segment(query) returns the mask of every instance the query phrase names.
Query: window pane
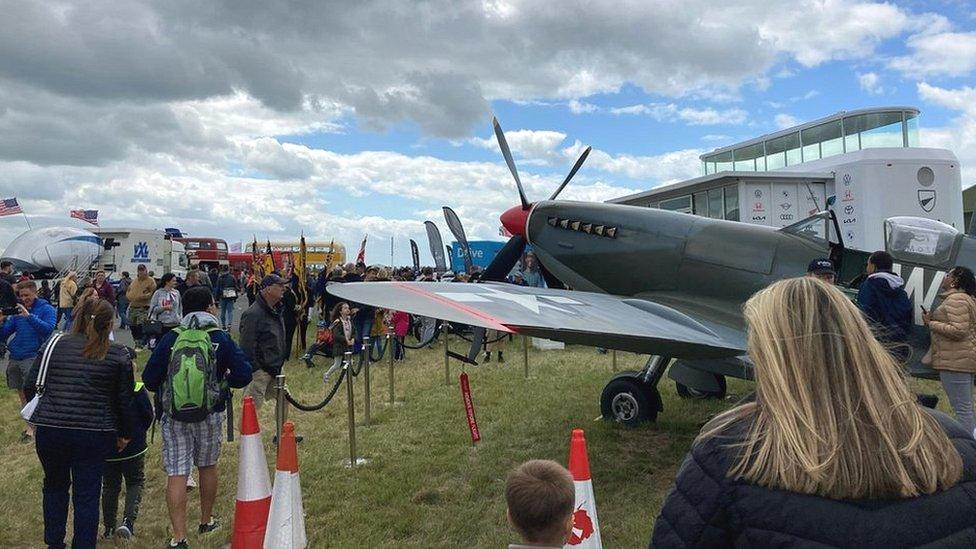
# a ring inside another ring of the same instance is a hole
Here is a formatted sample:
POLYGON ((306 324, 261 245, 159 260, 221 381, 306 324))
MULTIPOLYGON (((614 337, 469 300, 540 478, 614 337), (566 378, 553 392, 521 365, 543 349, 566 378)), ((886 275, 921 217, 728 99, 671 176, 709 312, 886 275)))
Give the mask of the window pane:
POLYGON ((755 165, 755 159, 761 159, 764 153, 763 148, 763 142, 744 147, 733 151, 734 169, 738 171, 754 171, 758 168, 755 165))
POLYGON ((777 169, 786 166, 786 155, 785 151, 770 155, 766 156, 766 170, 772 170, 777 169))
POLYGON ((846 152, 852 152, 860 150, 860 134, 854 134, 852 135, 848 135, 845 137, 846 145, 846 152))
POLYGON ((217 249, 220 250, 225 251, 227 250, 227 246, 225 242, 217 242, 217 249))
POLYGON ((715 219, 722 219, 724 214, 723 201, 723 192, 722 188, 716 188, 708 190, 708 217, 715 219))
POLYGON ((726 220, 739 221, 738 193, 738 189, 736 185, 731 185, 724 188, 724 195, 725 215, 724 217, 726 220))
POLYGON ((709 173, 708 170, 708 166, 706 162, 702 162, 701 170, 703 175, 707 175, 709 173))
POLYGON ((681 211, 689 213, 691 212, 691 196, 688 195, 683 196, 661 201, 659 205, 661 209, 675 211, 681 211))
POLYGON ((888 112, 884 113, 868 113, 847 118, 844 121, 844 130, 849 135, 860 133, 860 144, 862 149, 884 147, 900 147, 904 146, 902 130, 901 112, 888 112))
POLYGON ((811 145, 804 145, 802 152, 802 161, 807 162, 820 159, 820 143, 815 143, 811 145))
POLYGON ((707 216, 707 197, 705 192, 699 192, 694 194, 694 206, 693 213, 696 215, 707 216))
POLYGON ((906 118, 908 142, 908 147, 919 147, 919 133, 918 118, 915 113, 906 113, 906 118))
POLYGON ((833 139, 828 140, 821 143, 821 157, 824 158, 844 153, 841 136, 833 139))
POLYGON ((786 151, 787 165, 794 165, 802 163, 801 152, 799 147, 786 151))
POLYGON ((716 162, 716 173, 723 171, 729 171, 733 169, 732 156, 732 151, 727 151, 717 155, 711 158, 716 162))
POLYGON ((768 155, 793 149, 799 147, 799 134, 796 132, 773 139, 766 142, 766 154, 768 155))

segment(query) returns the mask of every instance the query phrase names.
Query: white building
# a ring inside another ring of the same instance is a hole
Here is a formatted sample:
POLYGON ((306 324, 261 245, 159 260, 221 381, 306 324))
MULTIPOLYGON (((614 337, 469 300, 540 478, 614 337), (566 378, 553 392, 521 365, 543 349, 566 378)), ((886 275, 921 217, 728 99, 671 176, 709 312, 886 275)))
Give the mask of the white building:
POLYGON ((936 219, 964 231, 960 168, 958 160, 950 150, 919 147, 918 138, 918 110, 911 107, 885 107, 844 112, 723 148, 701 156, 703 176, 610 200, 614 203, 653 207, 716 218, 777 227, 787 226, 831 205, 837 216, 845 246, 866 251, 884 249, 884 219, 894 216, 912 216, 936 219))

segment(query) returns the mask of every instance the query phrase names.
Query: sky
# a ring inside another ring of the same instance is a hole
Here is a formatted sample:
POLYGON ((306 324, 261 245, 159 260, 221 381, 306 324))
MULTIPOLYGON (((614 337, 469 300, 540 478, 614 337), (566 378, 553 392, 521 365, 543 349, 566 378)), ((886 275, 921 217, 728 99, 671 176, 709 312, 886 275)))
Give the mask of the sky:
MULTIPOLYGON (((921 145, 952 150, 961 161, 964 188, 976 182, 976 7, 971 0, 879 2, 823 0, 451 1, 365 0, 359 2, 222 0, 32 2, 0 1, 0 196, 18 198, 34 226, 86 226, 68 216, 69 209, 97 209, 104 227, 179 228, 188 234, 240 241, 308 238, 343 242, 351 256, 368 233, 367 262, 389 263, 392 237, 395 264, 409 264, 409 238, 420 243, 422 264, 432 264, 422 222, 433 219, 450 242, 441 206, 455 208, 470 239, 500 239, 498 214, 518 203, 517 191, 491 132, 493 114, 504 127, 530 201, 544 199, 558 186, 585 145, 594 151, 560 199, 603 200, 700 175, 700 153, 841 111, 874 106, 908 105, 920 108, 921 145)), ((27 228, 23 217, 0 217, 0 247, 27 228)))

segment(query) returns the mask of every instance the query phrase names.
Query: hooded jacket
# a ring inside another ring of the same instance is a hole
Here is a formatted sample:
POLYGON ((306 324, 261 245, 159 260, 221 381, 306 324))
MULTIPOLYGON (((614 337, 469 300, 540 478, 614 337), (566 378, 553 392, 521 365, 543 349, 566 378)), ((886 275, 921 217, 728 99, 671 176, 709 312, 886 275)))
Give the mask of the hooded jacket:
POLYGON ((878 271, 868 276, 858 289, 857 302, 859 307, 871 323, 879 340, 886 342, 903 342, 907 340, 913 326, 912 313, 912 305, 904 288, 904 280, 890 271, 878 271))
POLYGON ((729 479, 727 473, 737 457, 734 445, 745 440, 750 426, 748 421, 739 422, 721 436, 695 442, 678 473, 674 487, 668 496, 654 525, 651 546, 665 548, 700 547, 852 547, 975 547, 976 540, 976 441, 954 420, 939 412, 926 409, 938 422, 962 457, 963 477, 958 484, 941 492, 912 498, 880 500, 836 500, 759 486, 740 479, 729 479))
POLYGON ((243 313, 240 323, 240 346, 249 359, 253 370, 262 370, 274 376, 279 374, 282 366, 286 359, 286 347, 285 328, 282 313, 283 304, 279 302, 277 306, 272 309, 267 303, 259 291, 253 304, 243 313))
POLYGON ((9 342, 8 347, 10 358, 14 360, 21 360, 33 357, 37 355, 41 346, 50 336, 54 329, 57 314, 55 308, 42 299, 36 297, 27 316, 15 315, 6 318, 0 330, 0 341, 5 341, 13 334, 13 339, 9 342))
POLYGON ((137 457, 145 453, 147 449, 146 438, 146 432, 150 427, 154 419, 154 411, 149 395, 142 382, 135 382, 132 405, 128 413, 132 415, 132 422, 133 430, 130 434, 131 438, 129 443, 121 451, 117 451, 114 455, 106 460, 112 462, 122 461, 137 457))
MULTIPOLYGON (((215 357, 218 379, 226 381, 231 388, 241 388, 248 385, 252 378, 252 369, 247 357, 241 349, 226 332, 217 329, 210 332, 211 342, 215 349, 215 357)), ((160 395, 160 387, 166 380, 172 346, 178 335, 173 331, 162 336, 147 363, 142 375, 146 388, 160 395)), ((194 312, 186 315, 181 322, 181 326, 188 327, 193 318, 197 319, 200 329, 219 328, 219 322, 212 314, 205 312, 194 312)), ((225 409, 228 392, 214 408, 217 413, 225 409)), ((157 402, 157 415, 162 413, 161 407, 157 402)))
POLYGON ((939 306, 932 311, 929 326, 931 333, 932 369, 969 373, 976 373, 976 343, 973 331, 975 321, 976 305, 973 298, 961 290, 952 290, 943 294, 943 300, 939 306))

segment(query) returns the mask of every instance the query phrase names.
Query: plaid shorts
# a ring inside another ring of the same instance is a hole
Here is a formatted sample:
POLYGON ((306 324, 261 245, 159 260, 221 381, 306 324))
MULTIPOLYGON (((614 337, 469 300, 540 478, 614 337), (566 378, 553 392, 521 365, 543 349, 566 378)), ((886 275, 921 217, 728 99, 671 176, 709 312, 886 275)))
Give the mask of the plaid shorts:
POLYGON ((212 414, 199 423, 187 423, 173 420, 164 414, 161 422, 163 458, 164 468, 168 476, 185 476, 190 474, 192 466, 203 467, 215 465, 219 457, 224 434, 224 425, 226 417, 226 411, 212 414))

